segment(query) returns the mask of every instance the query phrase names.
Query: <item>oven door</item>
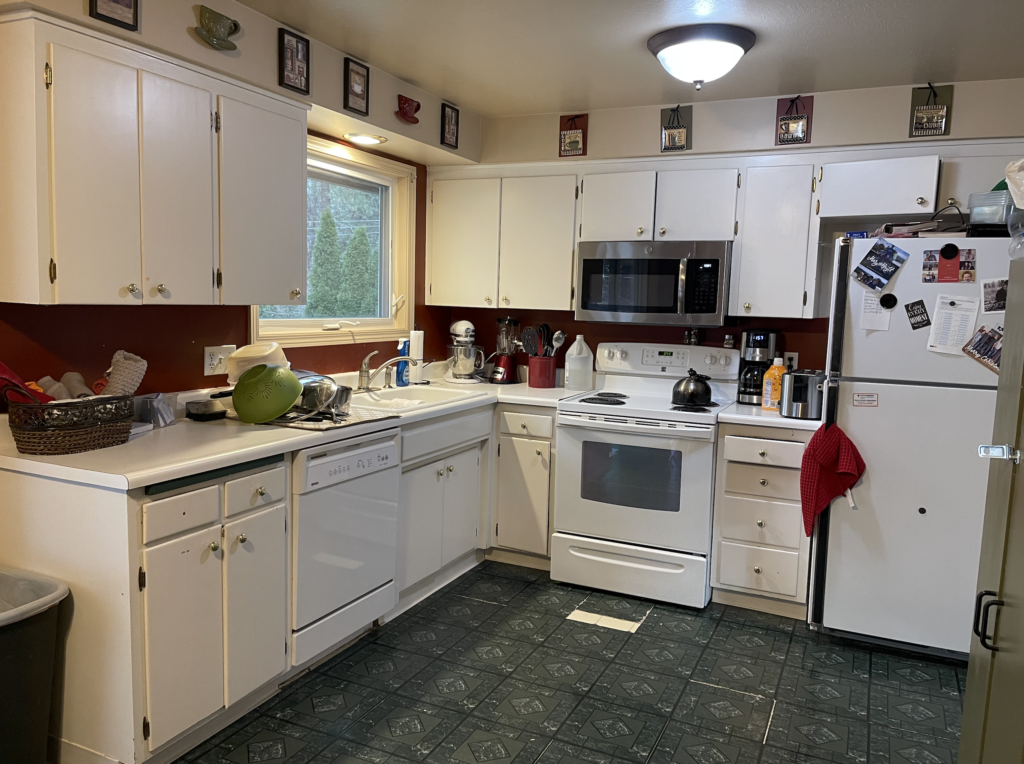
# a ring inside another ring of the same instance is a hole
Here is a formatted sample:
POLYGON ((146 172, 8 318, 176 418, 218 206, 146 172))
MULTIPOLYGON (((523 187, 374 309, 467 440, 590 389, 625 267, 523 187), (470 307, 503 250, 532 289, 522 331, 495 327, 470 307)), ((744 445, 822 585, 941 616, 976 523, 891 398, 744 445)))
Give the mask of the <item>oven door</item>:
POLYGON ((705 425, 680 425, 674 429, 638 424, 594 420, 558 415, 558 466, 556 472, 555 527, 558 531, 704 555, 709 554, 714 477, 715 426, 705 425))

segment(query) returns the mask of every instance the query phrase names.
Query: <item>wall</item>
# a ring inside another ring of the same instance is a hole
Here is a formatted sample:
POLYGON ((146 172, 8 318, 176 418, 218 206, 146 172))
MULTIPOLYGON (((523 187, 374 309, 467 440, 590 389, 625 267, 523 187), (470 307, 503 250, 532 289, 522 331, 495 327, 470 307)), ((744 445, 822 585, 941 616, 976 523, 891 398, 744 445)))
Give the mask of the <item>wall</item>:
MULTIPOLYGON (((239 306, 43 306, 0 303, 0 360, 28 382, 47 375, 58 379, 67 371, 80 371, 90 383, 104 373, 115 350, 123 349, 144 357, 150 365, 139 393, 182 390, 225 385, 227 376, 203 376, 202 371, 204 347, 225 344, 245 345, 249 340, 249 307, 239 306)), ((445 357, 451 308, 425 305, 424 289, 426 226, 426 167, 405 162, 417 166, 415 263, 416 275, 415 321, 425 332, 425 354, 427 358, 445 357)), ((379 350, 378 362, 395 355, 396 342, 351 344, 287 349, 292 366, 324 373, 355 370, 360 360, 372 350, 379 350)), ((380 152, 374 152, 397 161, 406 161, 380 152)))
MULTIPOLYGON (((911 87, 889 87, 805 94, 815 96, 812 130, 812 148, 908 142, 911 87)), ((686 154, 746 151, 776 151, 773 132, 777 98, 742 99, 693 103, 693 150, 686 154)), ((1024 135, 1024 79, 955 83, 950 137, 929 140, 1014 137, 1024 135)), ((673 104, 593 111, 589 113, 588 156, 575 161, 637 157, 660 156, 660 110, 673 104)), ((557 160, 558 113, 483 119, 481 163, 511 163, 557 160)))

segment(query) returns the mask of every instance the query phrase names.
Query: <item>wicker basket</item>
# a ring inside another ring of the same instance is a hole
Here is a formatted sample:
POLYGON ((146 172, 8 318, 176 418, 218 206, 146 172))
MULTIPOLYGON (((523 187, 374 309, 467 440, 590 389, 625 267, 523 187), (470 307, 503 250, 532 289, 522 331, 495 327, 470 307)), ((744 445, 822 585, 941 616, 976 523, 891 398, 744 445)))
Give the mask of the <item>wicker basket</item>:
POLYGON ((9 395, 12 391, 27 395, 26 391, 12 386, 3 388, 3 394, 8 403, 10 428, 18 451, 23 454, 42 455, 61 455, 85 452, 122 444, 128 441, 134 416, 134 396, 110 396, 48 404, 36 403, 27 404, 10 400, 9 395))

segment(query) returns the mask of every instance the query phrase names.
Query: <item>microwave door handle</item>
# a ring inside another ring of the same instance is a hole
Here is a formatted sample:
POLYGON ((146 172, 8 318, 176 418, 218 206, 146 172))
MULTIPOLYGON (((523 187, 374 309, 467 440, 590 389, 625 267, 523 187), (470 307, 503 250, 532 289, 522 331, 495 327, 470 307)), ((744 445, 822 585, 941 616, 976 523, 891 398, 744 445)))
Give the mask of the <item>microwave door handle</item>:
POLYGON ((689 256, 688 254, 680 258, 679 272, 678 295, 678 315, 684 315, 687 313, 687 307, 685 301, 686 266, 689 256))

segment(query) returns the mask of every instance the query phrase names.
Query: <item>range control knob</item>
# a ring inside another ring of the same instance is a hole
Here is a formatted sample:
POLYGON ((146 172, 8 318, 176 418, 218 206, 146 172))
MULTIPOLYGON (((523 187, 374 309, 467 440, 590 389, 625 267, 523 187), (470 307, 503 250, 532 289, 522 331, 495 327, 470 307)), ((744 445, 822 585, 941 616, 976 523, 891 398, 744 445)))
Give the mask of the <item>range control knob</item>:
POLYGON ((719 364, 723 366, 727 366, 731 365, 732 359, 731 355, 724 355, 719 359, 719 364))
POLYGON ((618 352, 618 358, 621 360, 626 360, 628 357, 628 352, 624 349, 620 349, 618 352))
POLYGON ((716 356, 709 354, 705 356, 704 363, 708 366, 715 366, 718 360, 716 356))
POLYGON ((611 348, 607 348, 605 351, 605 355, 606 359, 610 360, 614 359, 615 355, 615 351, 611 348))

